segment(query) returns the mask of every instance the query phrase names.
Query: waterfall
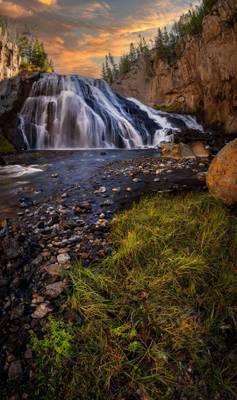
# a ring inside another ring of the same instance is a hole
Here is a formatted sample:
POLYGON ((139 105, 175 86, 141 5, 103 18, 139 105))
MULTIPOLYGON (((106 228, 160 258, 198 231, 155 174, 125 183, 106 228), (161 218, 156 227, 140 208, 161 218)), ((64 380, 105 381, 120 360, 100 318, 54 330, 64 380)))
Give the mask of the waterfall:
POLYGON ((170 140, 168 132, 187 128, 196 129, 201 132, 202 128, 194 118, 181 116, 176 114, 171 117, 166 113, 153 110, 134 99, 127 99, 115 93, 105 81, 86 78, 79 76, 67 76, 55 74, 42 74, 39 80, 34 83, 30 95, 26 100, 19 116, 20 120, 19 129, 27 149, 68 149, 91 148, 122 148, 127 149, 157 146, 160 142, 170 140))

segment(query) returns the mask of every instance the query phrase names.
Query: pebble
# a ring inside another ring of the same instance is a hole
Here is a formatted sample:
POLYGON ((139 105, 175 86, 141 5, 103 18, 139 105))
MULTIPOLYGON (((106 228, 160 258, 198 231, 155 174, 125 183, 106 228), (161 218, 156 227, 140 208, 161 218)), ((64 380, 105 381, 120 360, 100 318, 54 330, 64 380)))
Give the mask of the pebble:
POLYGON ((93 193, 98 194, 96 193, 100 194, 101 193, 102 194, 106 192, 107 191, 106 187, 103 186, 101 187, 93 193))
POLYGON ((58 263, 61 264, 68 263, 70 261, 70 257, 68 253, 62 253, 58 255, 57 258, 58 263))
POLYGON ((49 304, 45 303, 41 303, 43 304, 38 305, 36 309, 32 315, 31 314, 32 318, 37 319, 41 319, 45 317, 48 313, 52 312, 52 308, 49 304))
POLYGON ((8 376, 10 380, 17 380, 22 377, 22 365, 20 360, 15 360, 17 361, 12 362, 9 367, 8 372, 8 376))
POLYGON ((63 272, 63 269, 61 265, 57 264, 51 264, 53 265, 45 266, 44 269, 49 275, 54 276, 61 276, 63 272))
POLYGON ((47 285, 46 288, 46 296, 50 298, 50 299, 54 299, 56 298, 62 293, 66 286, 65 282, 59 281, 52 284, 47 285))
POLYGON ((121 191, 121 188, 119 187, 115 188, 112 188, 112 191, 115 193, 117 193, 121 191))

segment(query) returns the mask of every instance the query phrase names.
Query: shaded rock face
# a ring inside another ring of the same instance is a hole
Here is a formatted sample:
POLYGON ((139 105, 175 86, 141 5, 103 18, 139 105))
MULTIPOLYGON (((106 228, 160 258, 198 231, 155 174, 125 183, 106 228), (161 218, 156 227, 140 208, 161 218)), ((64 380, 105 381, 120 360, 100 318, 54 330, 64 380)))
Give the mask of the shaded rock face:
POLYGON ((228 205, 233 205, 237 204, 237 138, 235 140, 226 145, 214 159, 211 164, 209 168, 207 179, 208 186, 210 191, 213 195, 221 200, 228 205))
POLYGON ((136 98, 150 105, 164 105, 181 112, 197 112, 202 114, 206 123, 218 127, 222 127, 224 132, 228 134, 237 134, 237 128, 237 16, 237 0, 220 0, 209 15, 204 18, 202 35, 187 38, 182 56, 175 65, 171 66, 164 62, 156 59, 155 51, 151 51, 149 55, 135 64, 129 72, 113 84, 113 88, 123 95, 136 98))
POLYGON ((20 56, 18 46, 12 42, 9 38, 8 33, 4 31, 2 27, 0 27, 0 81, 4 79, 8 79, 12 77, 13 77, 19 73, 20 61, 20 56))
POLYGON ((39 73, 31 74, 23 73, 25 74, 20 74, 13 78, 0 81, 0 129, 5 137, 13 144, 16 149, 20 150, 25 148, 25 144, 23 140, 22 134, 20 134, 20 121, 18 115, 26 99, 29 95, 32 86, 35 81, 39 79, 40 75, 39 73))

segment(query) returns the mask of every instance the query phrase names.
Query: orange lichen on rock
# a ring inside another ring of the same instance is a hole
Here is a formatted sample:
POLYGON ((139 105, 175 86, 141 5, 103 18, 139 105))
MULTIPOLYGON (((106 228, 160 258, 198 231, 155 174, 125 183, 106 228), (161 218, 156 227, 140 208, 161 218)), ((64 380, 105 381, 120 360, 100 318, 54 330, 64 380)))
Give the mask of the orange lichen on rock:
POLYGON ((237 204, 237 138, 224 147, 218 154, 212 162, 209 168, 207 180, 209 191, 216 197, 222 200, 225 204, 229 205, 233 205, 237 204))

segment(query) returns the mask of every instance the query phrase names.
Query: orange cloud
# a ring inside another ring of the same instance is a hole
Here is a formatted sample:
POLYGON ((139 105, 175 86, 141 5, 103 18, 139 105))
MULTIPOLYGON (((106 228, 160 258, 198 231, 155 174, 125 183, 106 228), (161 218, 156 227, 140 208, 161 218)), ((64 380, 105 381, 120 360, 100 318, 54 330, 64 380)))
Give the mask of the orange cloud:
POLYGON ((170 24, 180 16, 180 10, 174 10, 166 14, 159 14, 155 13, 154 8, 146 8, 145 17, 138 16, 128 17, 115 26, 115 25, 108 30, 103 31, 95 36, 91 34, 84 34, 82 38, 78 40, 75 50, 66 50, 63 38, 59 38, 52 44, 49 42, 46 47, 49 53, 51 53, 54 61, 56 71, 60 73, 75 73, 95 77, 100 77, 101 73, 101 67, 105 54, 110 52, 116 57, 118 57, 128 50, 131 42, 136 42, 138 34, 141 33, 146 36, 147 40, 154 37, 154 33, 158 27, 163 27, 170 24))
POLYGON ((44 5, 49 6, 53 6, 57 4, 57 0, 38 0, 38 2, 44 5))
POLYGON ((23 17, 27 17, 32 15, 32 11, 22 6, 17 4, 10 1, 8 1, 0 0, 0 12, 4 15, 6 15, 15 18, 23 17))

